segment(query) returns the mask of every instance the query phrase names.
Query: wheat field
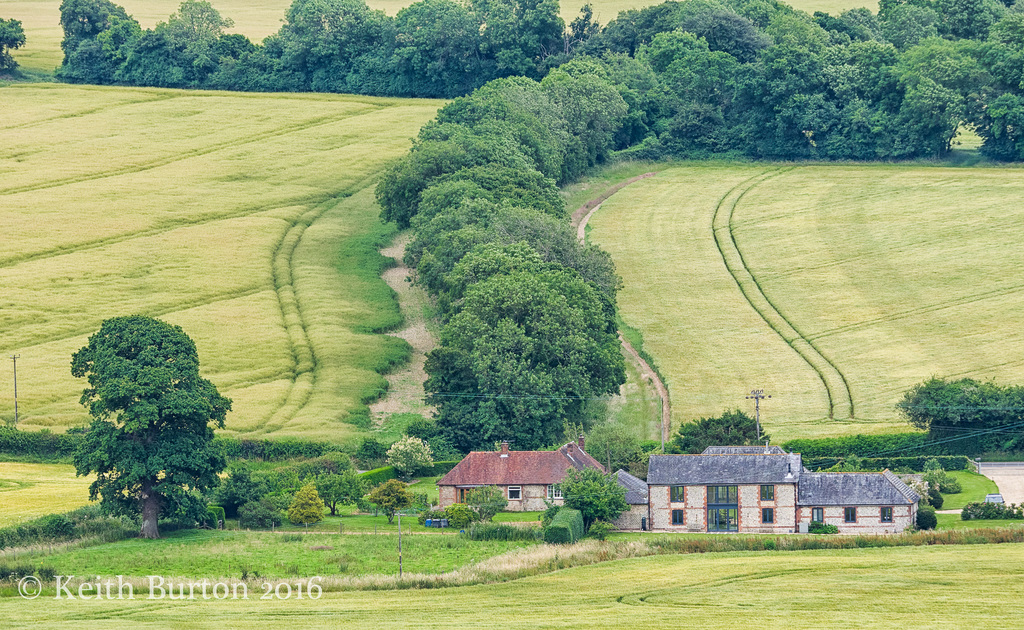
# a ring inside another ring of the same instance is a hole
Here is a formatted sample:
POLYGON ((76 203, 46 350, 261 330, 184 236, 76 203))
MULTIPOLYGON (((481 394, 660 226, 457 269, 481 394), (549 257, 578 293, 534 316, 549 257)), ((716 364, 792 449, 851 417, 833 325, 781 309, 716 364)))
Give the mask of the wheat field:
MULTIPOLYGON (((64 59, 59 45, 63 36, 60 24, 60 0, 0 0, 0 18, 21 20, 27 36, 26 46, 14 52, 15 59, 28 71, 51 72, 64 59)), ((234 20, 234 26, 228 32, 244 34, 257 43, 269 35, 277 32, 283 23, 286 11, 291 4, 290 0, 271 0, 257 4, 250 0, 215 0, 211 3, 223 16, 234 20)), ((179 0, 124 0, 117 2, 145 28, 151 28, 174 13, 180 4, 179 0)), ((593 0, 594 17, 603 25, 614 19, 620 11, 659 4, 660 0, 593 0)), ((866 6, 875 11, 877 3, 866 0, 794 0, 790 5, 811 13, 818 10, 837 13, 847 9, 866 6)), ((382 10, 393 16, 404 7, 413 3, 409 0, 368 0, 367 4, 372 8, 382 10)), ((561 0, 560 12, 566 24, 576 17, 585 0, 561 0)))
POLYGON ((401 342, 369 331, 401 323, 392 292, 380 279, 376 239, 387 238, 371 190, 382 164, 407 152, 412 135, 435 114, 440 102, 319 95, 267 95, 20 84, 0 89, 0 219, 5 237, 0 256, 0 348, 1 416, 13 419, 11 354, 17 354, 20 427, 59 430, 83 422, 84 410, 77 402, 84 384, 70 376, 70 357, 106 317, 138 313, 156 316, 183 327, 197 343, 203 373, 235 402, 227 423, 229 432, 343 439, 354 428, 343 421, 383 382, 375 371, 383 357, 405 353, 401 342))
POLYGON ((0 528, 11 526, 50 514, 66 512, 88 504, 88 487, 92 478, 76 477, 74 467, 70 465, 0 462, 0 528))
POLYGON ((590 240, 610 251, 626 284, 619 301, 625 323, 639 330, 670 388, 675 422, 719 413, 728 408, 753 409, 744 396, 757 387, 774 396, 762 406, 766 428, 776 439, 905 430, 893 407, 906 389, 932 376, 1024 382, 1024 289, 1015 270, 1021 267, 1024 181, 1022 169, 871 165, 771 165, 707 163, 665 168, 656 177, 634 184, 608 200, 591 220, 590 240))

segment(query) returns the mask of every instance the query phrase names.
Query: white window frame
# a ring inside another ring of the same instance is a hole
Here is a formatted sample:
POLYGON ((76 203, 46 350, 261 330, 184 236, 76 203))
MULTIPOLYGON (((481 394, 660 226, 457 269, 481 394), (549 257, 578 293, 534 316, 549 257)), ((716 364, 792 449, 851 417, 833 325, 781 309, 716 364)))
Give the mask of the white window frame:
POLYGON ((522 486, 509 486, 507 489, 507 496, 508 500, 522 500, 522 486), (514 489, 517 495, 518 496, 513 497, 512 495, 514 489))
POLYGON ((563 499, 561 488, 556 484, 551 484, 547 486, 547 498, 550 500, 563 499))

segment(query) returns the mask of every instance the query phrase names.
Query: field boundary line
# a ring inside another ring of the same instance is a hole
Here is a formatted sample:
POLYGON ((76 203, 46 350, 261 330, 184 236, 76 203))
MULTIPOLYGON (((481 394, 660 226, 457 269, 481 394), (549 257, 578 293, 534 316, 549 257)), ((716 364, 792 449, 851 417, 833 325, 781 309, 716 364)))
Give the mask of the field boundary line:
MULTIPOLYGON (((621 345, 634 362, 641 374, 653 383, 662 402, 661 423, 661 432, 663 444, 668 441, 668 436, 671 430, 671 407, 669 391, 658 372, 646 361, 624 336, 621 331, 616 331, 621 345)), ((656 171, 642 174, 618 183, 605 190, 602 194, 586 202, 571 215, 571 225, 576 226, 578 240, 585 244, 586 236, 586 226, 590 219, 607 199, 623 188, 638 181, 657 175, 656 171)))
POLYGON ((156 160, 109 171, 77 176, 62 180, 57 180, 7 189, 0 189, 0 195, 14 195, 126 175, 136 174, 182 161, 211 154, 226 149, 271 139, 354 118, 386 109, 387 107, 375 107, 371 105, 369 109, 340 116, 323 116, 292 125, 232 140, 205 146, 201 148, 172 155, 156 160))
POLYGON ((795 167, 769 169, 746 179, 727 191, 719 200, 712 213, 711 222, 712 235, 723 263, 746 301, 768 326, 807 363, 817 375, 824 387, 828 401, 828 418, 834 418, 839 404, 847 407, 843 415, 854 416, 854 404, 847 380, 838 367, 795 327, 767 296, 757 279, 748 266, 735 238, 733 227, 733 217, 736 207, 746 194, 764 182, 792 171, 795 167))

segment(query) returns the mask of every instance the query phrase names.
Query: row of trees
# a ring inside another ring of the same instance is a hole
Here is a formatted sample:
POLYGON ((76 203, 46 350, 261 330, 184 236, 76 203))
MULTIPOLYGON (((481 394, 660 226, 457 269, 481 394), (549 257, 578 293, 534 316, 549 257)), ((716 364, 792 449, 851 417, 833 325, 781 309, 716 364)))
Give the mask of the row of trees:
POLYGON ((775 0, 688 0, 623 12, 603 29, 593 21, 589 6, 566 28, 553 0, 420 0, 392 18, 358 0, 294 0, 280 31, 259 44, 224 30, 232 25, 205 0, 186 0, 168 21, 146 31, 111 0, 63 0, 64 62, 58 73, 65 81, 260 91, 318 91, 449 98, 465 94, 495 78, 519 75, 538 80, 569 59, 588 59, 627 106, 614 125, 612 149, 643 158, 737 155, 768 159, 899 159, 940 156, 949 151, 959 125, 973 125, 984 140, 983 152, 998 160, 1024 160, 1024 11, 996 0, 884 0, 877 15, 865 9, 811 16, 775 0))
POLYGON ((64 0, 61 6, 65 60, 58 74, 69 81, 260 91, 321 91, 403 96, 450 97, 464 94, 494 77, 517 75, 538 77, 565 55, 564 24, 553 0, 472 0, 463 4, 452 0, 423 0, 401 10, 395 18, 368 7, 363 0, 295 0, 286 13, 283 28, 258 45, 241 35, 224 34, 233 24, 205 0, 185 0, 176 13, 153 29, 144 29, 119 6, 107 0, 64 0))
POLYGON ((615 295, 620 283, 609 256, 598 248, 581 244, 572 230, 557 186, 606 158, 629 108, 615 87, 601 77, 599 65, 578 59, 553 70, 540 82, 524 77, 497 80, 443 108, 421 131, 410 153, 384 173, 376 192, 384 219, 415 230, 405 260, 418 271, 418 281, 436 298, 442 327, 439 346, 426 357, 428 402, 438 407, 437 425, 443 436, 460 451, 488 448, 497 440, 512 439, 518 448, 531 449, 555 443, 566 420, 582 424, 591 399, 616 392, 624 379, 624 364, 615 330, 615 295))

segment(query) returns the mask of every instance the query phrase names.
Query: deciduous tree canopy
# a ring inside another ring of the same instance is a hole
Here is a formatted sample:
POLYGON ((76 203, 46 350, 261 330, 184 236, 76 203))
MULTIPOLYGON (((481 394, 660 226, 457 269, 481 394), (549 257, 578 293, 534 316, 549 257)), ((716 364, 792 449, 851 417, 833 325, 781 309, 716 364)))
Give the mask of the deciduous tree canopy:
POLYGON ((212 446, 213 426, 222 427, 232 402, 218 393, 214 385, 199 375, 199 360, 195 345, 180 327, 141 315, 107 319, 84 347, 73 355, 71 369, 73 376, 87 378, 89 385, 80 397, 93 419, 73 459, 79 475, 96 474, 97 478, 90 486, 90 497, 119 512, 142 515, 142 537, 158 538, 157 519, 162 515, 204 513, 205 506, 196 494, 217 484, 217 474, 226 467, 224 455, 212 446))

